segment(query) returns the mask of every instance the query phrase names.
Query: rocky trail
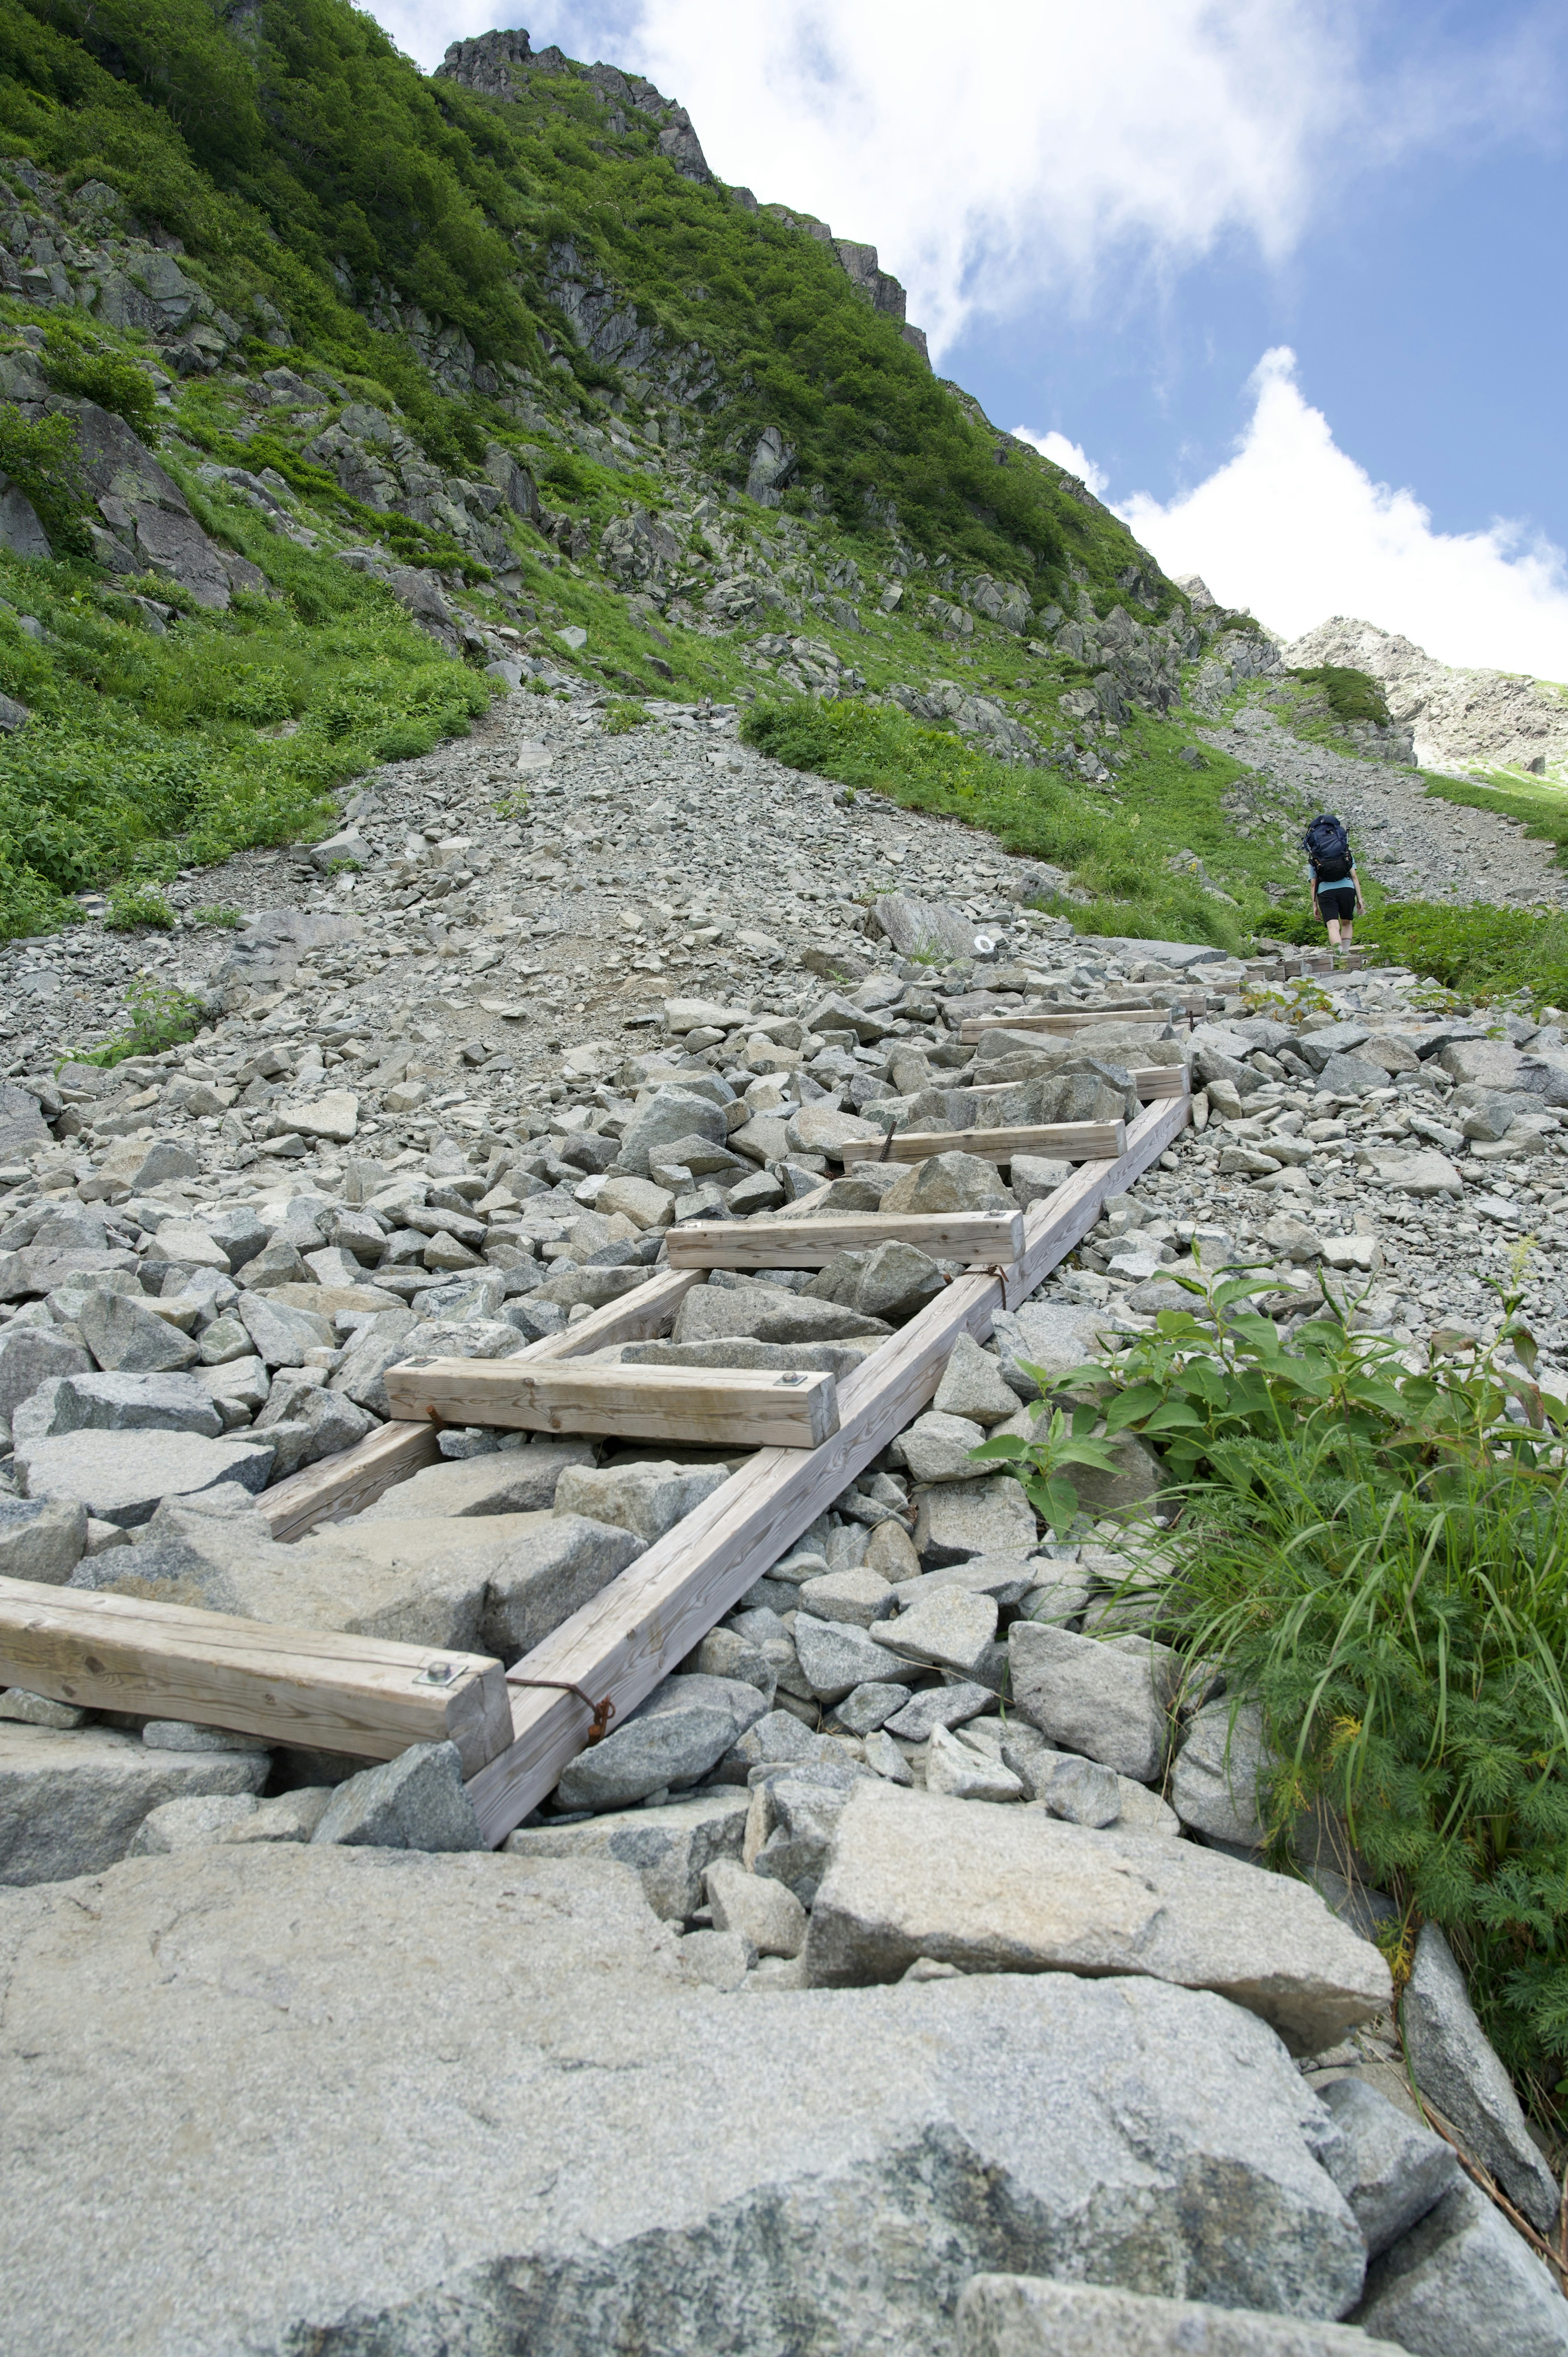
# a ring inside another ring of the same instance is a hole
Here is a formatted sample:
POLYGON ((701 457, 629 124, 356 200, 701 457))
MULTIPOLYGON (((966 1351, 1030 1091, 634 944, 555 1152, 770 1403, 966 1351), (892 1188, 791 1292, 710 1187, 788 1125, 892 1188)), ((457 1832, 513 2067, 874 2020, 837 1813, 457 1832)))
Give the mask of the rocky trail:
MULTIPOLYGON (((420 1743, 385 1762, 23 1685, 0 1693, 0 1875, 14 2345, 166 2352, 671 2350, 1073 2350, 1528 2352, 1568 2350, 1568 2300, 1428 2123, 1436 2115, 1540 2233, 1554 2230, 1558 2190, 1435 1926, 1423 1931, 1402 2018, 1424 2114, 1404 2077, 1376 1930, 1389 1905, 1331 1843, 1288 1878, 1263 1867, 1255 1733, 1111 1598, 1130 1572, 1162 1576, 1159 1460, 1125 1435, 1069 1542, 1043 1531, 1016 1482, 971 1459, 985 1434, 1027 1433, 1046 1379, 1151 1330, 1180 1258, 1266 1272, 1282 1328, 1337 1309, 1414 1355, 1496 1334, 1499 1280, 1520 1258, 1543 1386, 1568 1391, 1559 1250, 1568 1202, 1568 1054, 1560 1028, 1468 1017, 1409 973, 1365 967, 1293 985, 1202 945, 1077 938, 989 838, 782 769, 738 743, 734 711, 693 707, 612 734, 609 707, 542 665, 480 734, 375 775, 329 842, 180 879, 185 921, 158 944, 82 928, 4 952, 16 1050, 0 1104, 0 1573, 32 1601, 121 1598, 516 1663, 746 1478, 745 1449, 446 1425, 424 1467, 347 1518, 283 1538, 282 1487, 374 1440, 421 1360, 502 1363, 665 1280, 679 1229, 822 1213, 1038 1214, 1083 1182, 1066 1160, 966 1152, 966 1131, 1133 1118, 1137 1071, 1190 1083, 1190 1119, 1034 1293, 959 1337, 875 1455, 487 1855, 455 1743, 420 1743), (104 1069, 81 1061, 134 979, 204 1000, 197 1038, 104 1069), (854 1165, 887 1134, 938 1133, 924 1160, 854 1165), (1075 1034, 1023 1028, 1029 1014, 1089 1018, 1075 1034)), ((604 1344, 580 1364, 859 1379, 966 1271, 910 1242, 694 1281, 664 1336, 604 1344)), ((1248 759, 1415 858, 1458 857, 1449 811, 1245 711, 1248 759)))

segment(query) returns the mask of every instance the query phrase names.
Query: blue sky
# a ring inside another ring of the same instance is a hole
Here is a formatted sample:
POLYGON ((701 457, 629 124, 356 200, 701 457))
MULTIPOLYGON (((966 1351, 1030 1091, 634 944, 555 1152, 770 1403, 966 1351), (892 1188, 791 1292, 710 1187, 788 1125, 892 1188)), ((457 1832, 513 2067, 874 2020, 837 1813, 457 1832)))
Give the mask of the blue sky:
POLYGON ((1293 636, 1337 611, 1402 631, 1439 656, 1568 678, 1568 479, 1560 420, 1568 315, 1568 11, 1526 0, 1419 7, 1378 0, 979 0, 964 14, 895 0, 628 0, 496 11, 458 0, 381 0, 373 13, 428 68, 451 39, 522 17, 535 41, 639 68, 689 106, 715 171, 828 218, 839 233, 872 241, 910 289, 910 316, 930 330, 940 369, 974 391, 997 424, 1028 431, 1125 513, 1170 571, 1202 570, 1218 593, 1293 636))

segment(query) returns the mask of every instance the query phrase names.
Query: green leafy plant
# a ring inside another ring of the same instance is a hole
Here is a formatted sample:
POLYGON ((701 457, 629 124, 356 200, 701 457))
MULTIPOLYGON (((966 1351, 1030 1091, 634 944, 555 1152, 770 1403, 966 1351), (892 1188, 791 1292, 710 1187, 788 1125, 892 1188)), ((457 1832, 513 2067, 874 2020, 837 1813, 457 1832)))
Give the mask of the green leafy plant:
POLYGON ((612 702, 606 710, 601 724, 604 734, 610 735, 625 734, 648 724, 649 716, 640 705, 627 700, 612 702))
POLYGON ((104 345, 73 320, 51 320, 45 332, 44 370, 51 383, 62 393, 91 403, 122 417, 144 440, 156 430, 157 414, 155 392, 146 371, 137 362, 104 345))
POLYGON ((1365 722, 1386 726, 1391 718, 1382 689, 1376 678, 1358 669, 1326 664, 1292 671, 1286 675, 1318 692, 1335 720, 1343 723, 1365 722))
POLYGON ((96 1049, 84 1052, 78 1060, 107 1068, 113 1067, 133 1057, 156 1054, 194 1039, 209 1015, 200 999, 178 986, 145 977, 128 990, 125 997, 130 1017, 129 1027, 96 1049))
POLYGON ((1380 1337, 1352 1332, 1332 1304, 1286 1340, 1250 1302, 1273 1280, 1245 1273, 1211 1281, 1191 1276, 1196 1312, 1166 1311, 1122 1359, 1052 1378, 1057 1392, 1092 1393, 1106 1432, 1139 1431, 1164 1449, 1180 1519, 1163 1542, 1167 1573, 1152 1592, 1155 1632, 1221 1677, 1234 1707, 1258 1706, 1272 1762, 1258 1798, 1279 1864, 1288 1864, 1293 1834, 1306 1817, 1333 1812, 1360 1867, 1393 1895, 1405 1930, 1424 1917, 1443 1925, 1466 1969, 1477 2009, 1538 2117, 1560 2127, 1568 2116, 1568 1522, 1562 1509, 1568 1408, 1535 1381, 1536 1346, 1521 1313, 1519 1276, 1500 1287, 1500 1332, 1465 1362, 1435 1356, 1414 1370, 1380 1337))
POLYGON ((1076 1465, 1114 1474, 1119 1469, 1107 1443, 1093 1437, 1098 1418, 1097 1408, 1078 1406, 1068 1412, 1053 1405, 1049 1395, 1055 1380, 1035 1366, 1023 1368, 1040 1386, 1041 1401, 1033 1410, 1038 1428, 1028 1440, 1011 1435, 996 1436, 969 1453, 975 1461, 1003 1463, 1017 1477, 1031 1505, 1058 1537, 1065 1537, 1080 1511, 1077 1490, 1063 1469, 1076 1465))
POLYGON ((146 928, 171 930, 177 922, 177 914, 155 886, 144 882, 128 881, 113 888, 104 923, 111 931, 130 931, 146 928))
POLYGON ((230 904, 208 904, 194 909, 190 913, 190 922, 199 926, 234 929, 242 928, 245 920, 243 911, 230 904))
POLYGON ((81 486, 78 441, 75 422, 64 414, 47 415, 35 423, 26 420, 14 402, 0 405, 0 472, 12 479, 29 500, 56 555, 81 555, 90 548, 84 523, 85 500, 81 486))

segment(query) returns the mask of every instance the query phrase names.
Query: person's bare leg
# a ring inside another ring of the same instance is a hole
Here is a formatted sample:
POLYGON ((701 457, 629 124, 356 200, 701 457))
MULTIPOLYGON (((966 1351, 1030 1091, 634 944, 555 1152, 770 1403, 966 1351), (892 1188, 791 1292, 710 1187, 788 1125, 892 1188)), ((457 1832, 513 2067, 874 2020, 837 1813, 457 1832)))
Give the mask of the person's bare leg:
POLYGON ((1332 948, 1338 948, 1340 942, 1340 920, 1335 917, 1327 917, 1326 920, 1328 942, 1332 948))
POLYGON ((1344 920, 1343 929, 1343 946, 1348 948, 1353 945, 1354 917, 1344 920))

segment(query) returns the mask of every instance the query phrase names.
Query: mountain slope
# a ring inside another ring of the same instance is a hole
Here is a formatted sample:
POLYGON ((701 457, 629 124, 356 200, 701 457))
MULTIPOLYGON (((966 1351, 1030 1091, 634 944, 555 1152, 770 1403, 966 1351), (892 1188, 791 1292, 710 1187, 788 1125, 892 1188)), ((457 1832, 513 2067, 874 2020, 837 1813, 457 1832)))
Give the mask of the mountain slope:
POLYGON ((1294 666, 1330 664, 1353 666, 1375 678, 1385 690, 1391 716, 1413 730, 1415 756, 1423 766, 1496 768, 1568 780, 1568 691, 1551 683, 1486 669, 1460 669, 1443 664, 1408 640, 1365 621, 1337 615, 1284 650, 1286 662, 1294 666))

